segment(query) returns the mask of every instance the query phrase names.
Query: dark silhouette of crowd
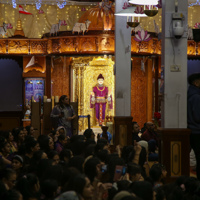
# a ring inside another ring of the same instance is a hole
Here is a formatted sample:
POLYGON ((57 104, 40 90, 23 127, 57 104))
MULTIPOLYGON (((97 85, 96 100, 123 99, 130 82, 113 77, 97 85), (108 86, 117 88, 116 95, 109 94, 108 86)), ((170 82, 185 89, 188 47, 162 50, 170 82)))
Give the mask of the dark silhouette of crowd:
POLYGON ((196 178, 192 177, 181 176, 174 183, 166 184, 165 179, 167 172, 164 166, 157 162, 153 162, 153 164, 150 168, 148 161, 148 147, 141 146, 139 141, 134 140, 132 145, 121 147, 118 145, 115 149, 111 149, 108 140, 101 136, 97 141, 93 140, 95 135, 92 129, 86 129, 83 135, 72 135, 70 139, 61 128, 54 130, 48 135, 41 135, 37 138, 35 135, 33 127, 24 127, 20 128, 16 128, 11 131, 0 131, 0 199, 5 200, 96 200, 180 200, 196 200, 200 199, 200 183, 196 178))

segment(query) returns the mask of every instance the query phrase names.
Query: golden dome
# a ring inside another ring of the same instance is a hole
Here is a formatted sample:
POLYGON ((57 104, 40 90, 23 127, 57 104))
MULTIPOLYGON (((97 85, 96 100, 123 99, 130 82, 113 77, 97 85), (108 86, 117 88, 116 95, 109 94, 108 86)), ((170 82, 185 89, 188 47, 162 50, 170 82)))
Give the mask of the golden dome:
POLYGON ((115 24, 115 20, 114 16, 115 10, 114 5, 112 5, 112 2, 107 2, 107 3, 103 1, 104 2, 99 3, 99 5, 94 7, 90 9, 82 15, 79 21, 81 23, 85 23, 86 20, 92 21, 91 22, 88 29, 89 30, 114 30, 115 24))

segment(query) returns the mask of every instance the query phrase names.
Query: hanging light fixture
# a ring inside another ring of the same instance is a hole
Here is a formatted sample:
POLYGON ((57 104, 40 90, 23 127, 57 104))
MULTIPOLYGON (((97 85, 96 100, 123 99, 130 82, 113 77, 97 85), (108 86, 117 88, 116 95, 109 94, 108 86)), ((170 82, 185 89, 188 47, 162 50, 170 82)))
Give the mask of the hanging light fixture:
POLYGON ((158 5, 158 0, 130 0, 129 3, 136 5, 143 5, 144 7, 144 12, 147 16, 151 17, 155 16, 158 12, 158 7, 155 6, 158 5))
POLYGON ((132 6, 130 7, 129 7, 117 13, 115 13, 115 15, 120 16, 127 16, 127 25, 133 28, 137 27, 140 23, 140 17, 147 17, 147 15, 145 14, 143 9, 142 6, 132 6))
POLYGON ((129 3, 139 5, 157 5, 158 4, 158 0, 129 0, 129 3))

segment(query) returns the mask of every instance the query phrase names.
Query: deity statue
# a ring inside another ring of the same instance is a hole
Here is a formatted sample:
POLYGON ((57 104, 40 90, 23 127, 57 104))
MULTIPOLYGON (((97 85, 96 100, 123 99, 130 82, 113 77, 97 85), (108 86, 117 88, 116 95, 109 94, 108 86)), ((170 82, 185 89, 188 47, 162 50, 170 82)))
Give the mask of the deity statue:
POLYGON ((105 116, 106 106, 107 101, 108 103, 108 108, 110 109, 114 108, 113 107, 112 95, 108 92, 108 87, 104 86, 104 78, 102 74, 99 74, 99 75, 97 79, 98 83, 94 88, 93 86, 93 92, 91 93, 90 100, 90 108, 95 108, 96 116, 96 121, 97 125, 104 125, 105 116))

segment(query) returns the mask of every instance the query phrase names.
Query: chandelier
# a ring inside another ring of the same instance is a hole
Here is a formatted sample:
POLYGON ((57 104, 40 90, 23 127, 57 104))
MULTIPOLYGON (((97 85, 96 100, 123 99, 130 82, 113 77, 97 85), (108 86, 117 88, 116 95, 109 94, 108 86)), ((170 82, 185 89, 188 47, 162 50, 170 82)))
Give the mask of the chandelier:
POLYGON ((144 12, 147 16, 151 17, 155 16, 158 12, 158 7, 155 6, 158 5, 158 0, 129 0, 129 3, 136 5, 140 5, 144 6, 144 12))

